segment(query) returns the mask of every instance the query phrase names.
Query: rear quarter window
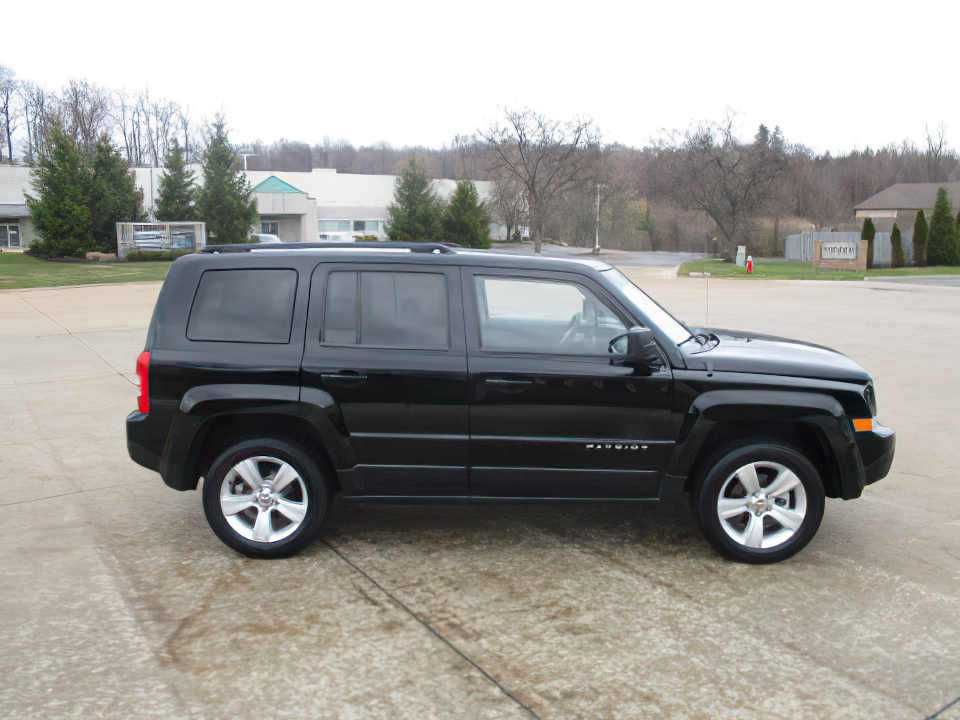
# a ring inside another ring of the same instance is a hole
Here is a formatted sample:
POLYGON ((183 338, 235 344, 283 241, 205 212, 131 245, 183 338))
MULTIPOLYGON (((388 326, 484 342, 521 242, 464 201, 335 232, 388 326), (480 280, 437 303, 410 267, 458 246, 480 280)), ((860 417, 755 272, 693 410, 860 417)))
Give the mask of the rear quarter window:
POLYGON ((187 339, 194 341, 213 341, 284 344, 290 341, 298 274, 294 269, 230 269, 205 271, 202 275, 194 299, 187 327, 187 339))

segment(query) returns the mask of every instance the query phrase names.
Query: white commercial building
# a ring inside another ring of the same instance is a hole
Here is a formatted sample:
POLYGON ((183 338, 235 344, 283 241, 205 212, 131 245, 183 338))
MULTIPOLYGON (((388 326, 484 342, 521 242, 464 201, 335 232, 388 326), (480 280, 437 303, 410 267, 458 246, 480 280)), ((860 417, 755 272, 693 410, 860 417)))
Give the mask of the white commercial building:
POLYGON ((25 248, 33 241, 33 228, 24 193, 30 190, 30 168, 16 165, 0 165, 0 251, 25 248))
MULTIPOLYGON (((259 232, 277 235, 283 242, 308 242, 322 240, 348 241, 358 238, 386 239, 387 208, 392 202, 397 175, 342 174, 333 169, 315 169, 311 172, 247 171, 246 175, 254 191, 259 217, 259 232)), ((30 167, 1 165, 0 170, 0 249, 28 247, 34 235, 24 195, 31 192, 30 167)), ((135 168, 136 185, 143 191, 145 210, 152 219, 163 172, 163 168, 135 168)), ((438 179, 432 182, 434 192, 446 201, 454 191, 456 180, 438 179)), ((489 201, 493 184, 488 181, 474 181, 481 199, 489 201)), ((505 240, 505 227, 491 223, 491 238, 505 240)), ((203 178, 198 165, 191 167, 198 182, 203 178)))

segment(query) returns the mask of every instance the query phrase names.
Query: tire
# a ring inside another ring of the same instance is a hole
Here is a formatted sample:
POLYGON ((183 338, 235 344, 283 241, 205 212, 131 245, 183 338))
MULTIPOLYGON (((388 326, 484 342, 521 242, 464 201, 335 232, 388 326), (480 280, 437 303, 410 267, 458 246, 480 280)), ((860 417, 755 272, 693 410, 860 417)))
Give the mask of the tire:
POLYGON ((328 482, 318 463, 298 446, 281 439, 263 438, 239 442, 227 449, 214 460, 205 476, 202 493, 205 516, 212 530, 229 547, 247 556, 257 558, 276 558, 289 556, 300 551, 315 538, 326 516, 330 503, 330 492, 328 482), (272 484, 278 481, 276 493, 272 484), (259 479, 259 490, 254 490, 259 479))
POLYGON ((771 441, 754 441, 747 445, 723 453, 709 463, 694 499, 694 508, 703 533, 717 551, 735 561, 754 564, 775 563, 790 557, 807 545, 817 532, 823 516, 825 500, 823 484, 818 471, 806 457, 793 448, 771 441), (754 493, 748 493, 747 487, 756 487, 754 493))

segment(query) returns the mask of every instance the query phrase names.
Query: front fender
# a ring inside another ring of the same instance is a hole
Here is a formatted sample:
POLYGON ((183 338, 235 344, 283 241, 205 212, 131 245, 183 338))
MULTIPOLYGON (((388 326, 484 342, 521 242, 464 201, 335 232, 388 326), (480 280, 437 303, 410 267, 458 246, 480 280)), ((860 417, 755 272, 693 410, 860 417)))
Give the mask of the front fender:
POLYGON ((687 478, 699 459, 715 449, 708 446, 710 437, 720 425, 733 423, 802 425, 815 431, 818 437, 825 441, 835 463, 840 485, 840 496, 846 498, 858 497, 863 489, 865 472, 852 427, 841 404, 836 398, 824 393, 765 389, 761 390, 716 390, 703 393, 692 402, 682 425, 678 440, 668 464, 667 474, 687 478))

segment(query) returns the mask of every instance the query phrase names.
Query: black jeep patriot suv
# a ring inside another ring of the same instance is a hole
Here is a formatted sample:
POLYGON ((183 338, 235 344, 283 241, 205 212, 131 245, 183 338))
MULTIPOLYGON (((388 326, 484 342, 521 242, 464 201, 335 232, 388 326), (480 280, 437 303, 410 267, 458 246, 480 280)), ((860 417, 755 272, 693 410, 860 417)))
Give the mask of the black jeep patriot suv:
POLYGON ((176 490, 195 490, 201 477, 204 510, 213 531, 229 546, 250 556, 275 557, 298 551, 318 533, 334 493, 353 501, 651 501, 687 492, 704 533, 717 550, 735 560, 757 563, 780 561, 806 546, 820 526, 826 497, 854 498, 891 468, 895 433, 879 424, 871 375, 842 354, 815 345, 748 333, 687 328, 614 268, 593 260, 549 259, 464 250, 441 244, 360 243, 334 246, 318 244, 212 247, 174 262, 160 293, 137 369, 140 381, 139 409, 127 418, 128 450, 134 461, 157 472, 176 490))

